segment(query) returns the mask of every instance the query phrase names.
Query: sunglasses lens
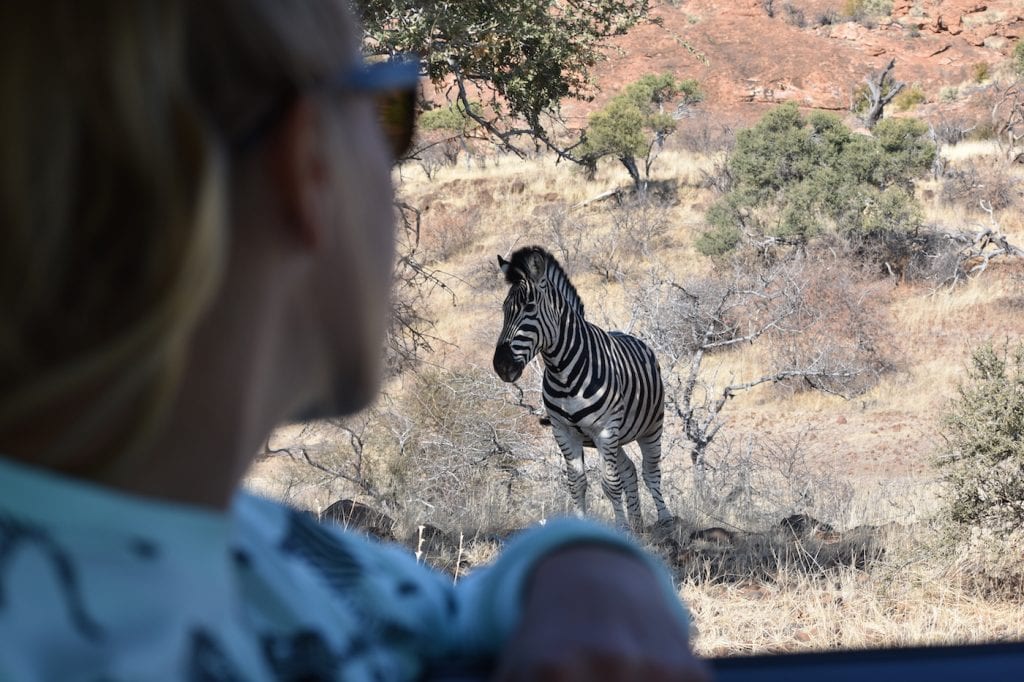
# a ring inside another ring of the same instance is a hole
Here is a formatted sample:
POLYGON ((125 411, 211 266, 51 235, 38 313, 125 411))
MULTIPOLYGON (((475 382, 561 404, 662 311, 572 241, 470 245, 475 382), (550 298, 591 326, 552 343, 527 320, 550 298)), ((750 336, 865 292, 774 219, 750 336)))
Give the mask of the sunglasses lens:
POLYGON ((414 134, 416 117, 415 94, 414 90, 402 90, 380 93, 377 98, 378 120, 388 142, 395 160, 400 160, 407 154, 411 146, 414 134))

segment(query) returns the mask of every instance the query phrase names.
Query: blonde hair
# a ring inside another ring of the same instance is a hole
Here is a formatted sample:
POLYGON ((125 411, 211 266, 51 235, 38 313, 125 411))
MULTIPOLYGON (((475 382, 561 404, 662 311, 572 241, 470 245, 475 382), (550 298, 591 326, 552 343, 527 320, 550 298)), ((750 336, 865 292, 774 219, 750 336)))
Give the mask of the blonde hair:
POLYGON ((0 227, 0 452, 34 424, 59 410, 68 425, 40 452, 30 453, 34 462, 59 467, 70 451, 101 439, 117 455, 80 475, 95 474, 144 450, 174 399, 189 339, 218 287, 227 250, 227 182, 233 158, 226 142, 245 132, 291 88, 319 79, 354 55, 356 45, 346 11, 339 1, 284 3, 277 0, 92 1, 0 4, 0 227))

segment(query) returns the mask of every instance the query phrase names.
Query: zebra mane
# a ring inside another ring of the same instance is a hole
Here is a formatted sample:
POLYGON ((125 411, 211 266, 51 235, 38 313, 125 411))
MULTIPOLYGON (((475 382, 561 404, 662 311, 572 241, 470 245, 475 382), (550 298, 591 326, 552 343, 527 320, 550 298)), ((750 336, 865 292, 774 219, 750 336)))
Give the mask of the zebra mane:
POLYGON ((584 305, 576 289, 560 264, 555 257, 540 246, 528 246, 515 251, 510 257, 506 271, 506 278, 509 284, 515 284, 525 279, 536 279, 541 275, 546 276, 562 297, 580 316, 584 318, 584 305))

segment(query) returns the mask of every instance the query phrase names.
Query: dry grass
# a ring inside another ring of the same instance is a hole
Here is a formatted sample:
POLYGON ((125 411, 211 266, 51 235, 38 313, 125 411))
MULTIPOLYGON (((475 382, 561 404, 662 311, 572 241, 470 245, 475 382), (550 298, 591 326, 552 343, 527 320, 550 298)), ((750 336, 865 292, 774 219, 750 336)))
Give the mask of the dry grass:
POLYGON ((973 158, 993 156, 998 155, 998 146, 996 142, 992 140, 979 140, 977 141, 967 141, 959 143, 955 145, 944 145, 941 149, 942 156, 951 161, 962 161, 973 158))
POLYGON ((703 584, 683 583, 680 594, 690 608, 697 630, 694 647, 703 656, 739 655, 774 652, 968 643, 1024 639, 1024 610, 1019 602, 994 600, 971 595, 925 564, 905 566, 886 564, 867 572, 849 568, 835 572, 826 579, 797 574, 781 575, 775 583, 703 584))

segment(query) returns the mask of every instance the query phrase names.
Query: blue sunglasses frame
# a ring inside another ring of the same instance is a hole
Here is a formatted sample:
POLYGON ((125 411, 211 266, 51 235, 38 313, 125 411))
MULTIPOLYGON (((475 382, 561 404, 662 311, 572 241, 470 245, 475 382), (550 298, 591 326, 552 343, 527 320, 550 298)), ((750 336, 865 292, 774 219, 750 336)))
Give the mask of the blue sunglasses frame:
MULTIPOLYGON (((377 96, 382 125, 396 160, 402 157, 411 143, 416 119, 415 93, 420 77, 420 61, 413 55, 398 55, 383 61, 373 62, 360 62, 354 66, 350 66, 313 85, 309 89, 345 94, 377 96)), ((302 88, 294 86, 264 114, 244 132, 231 140, 231 148, 236 153, 243 153, 251 149, 279 123, 302 88)))

